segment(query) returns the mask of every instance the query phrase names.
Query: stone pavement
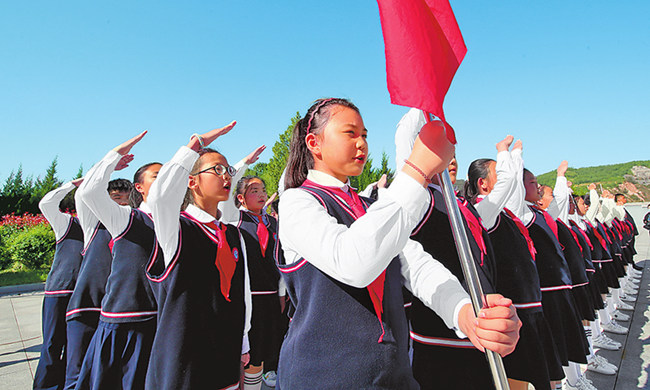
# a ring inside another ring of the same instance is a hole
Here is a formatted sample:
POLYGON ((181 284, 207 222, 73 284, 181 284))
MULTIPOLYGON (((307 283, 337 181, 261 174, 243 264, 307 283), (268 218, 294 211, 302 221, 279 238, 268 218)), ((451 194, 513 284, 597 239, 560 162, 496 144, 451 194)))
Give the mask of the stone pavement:
MULTIPOLYGON (((42 283, 34 285, 0 289, 0 390, 26 390, 32 388, 33 376, 38 362, 42 340, 41 329, 42 283)), ((629 335, 607 335, 625 345, 621 351, 600 351, 596 352, 620 367, 617 375, 611 376, 587 372, 587 376, 599 390, 607 390, 650 389, 650 237, 647 230, 642 229, 641 221, 648 209, 633 204, 627 207, 639 226, 640 233, 636 241, 637 254, 634 260, 646 268, 640 285, 639 294, 631 321, 620 323, 631 328, 629 335)))

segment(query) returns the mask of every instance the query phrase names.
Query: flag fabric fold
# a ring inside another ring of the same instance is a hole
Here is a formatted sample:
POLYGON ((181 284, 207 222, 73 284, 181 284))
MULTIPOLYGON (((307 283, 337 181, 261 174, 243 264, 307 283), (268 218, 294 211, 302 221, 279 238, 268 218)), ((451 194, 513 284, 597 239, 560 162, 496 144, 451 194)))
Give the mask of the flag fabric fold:
MULTIPOLYGON (((443 102, 455 74, 467 51, 463 38, 448 0, 378 0, 380 16, 385 45, 387 82, 392 104, 418 108, 437 116, 447 125, 443 109, 443 102)), ((451 127, 448 137, 455 143, 451 127)))

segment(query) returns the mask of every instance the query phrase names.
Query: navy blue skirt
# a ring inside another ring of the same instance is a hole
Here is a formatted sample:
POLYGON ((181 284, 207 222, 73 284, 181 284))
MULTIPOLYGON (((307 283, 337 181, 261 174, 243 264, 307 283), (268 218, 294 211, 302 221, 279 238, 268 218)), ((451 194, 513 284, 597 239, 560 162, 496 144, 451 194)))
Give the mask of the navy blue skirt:
POLYGON ((562 364, 567 367, 569 361, 585 364, 587 363, 586 356, 589 353, 588 344, 582 323, 577 310, 575 301, 569 289, 549 291, 542 292, 542 302, 544 313, 552 333, 562 364))

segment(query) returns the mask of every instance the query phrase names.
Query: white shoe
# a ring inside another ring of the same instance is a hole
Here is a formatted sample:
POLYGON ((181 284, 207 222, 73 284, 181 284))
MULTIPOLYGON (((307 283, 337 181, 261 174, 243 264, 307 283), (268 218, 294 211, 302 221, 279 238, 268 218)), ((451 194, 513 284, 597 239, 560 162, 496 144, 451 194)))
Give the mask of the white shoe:
POLYGON ((634 310, 634 308, 632 305, 622 302, 620 302, 615 305, 618 310, 634 310))
POLYGON ((622 311, 616 310, 615 311, 611 313, 612 318, 613 318, 618 321, 623 321, 625 322, 630 320, 630 316, 621 312, 622 311))
POLYGON ((628 280, 623 282, 623 288, 626 288, 632 290, 638 290, 639 288, 637 284, 633 283, 628 280))
POLYGON ((578 380, 575 385, 571 385, 565 380, 563 384, 563 389, 568 390, 597 390, 584 376, 580 376, 578 380))
POLYGON ((264 384, 268 387, 272 387, 273 389, 276 385, 277 377, 277 373, 274 371, 267 371, 269 372, 264 373, 262 377, 264 384))
POLYGON ((617 371, 608 365, 602 364, 598 361, 597 356, 591 359, 590 359, 587 365, 587 370, 607 375, 615 375, 617 371))
POLYGON ((608 350, 616 351, 621 348, 621 344, 611 339, 603 334, 597 337, 592 339, 592 343, 593 347, 601 349, 608 350))
POLYGON ((638 292, 637 290, 632 290, 626 287, 623 287, 622 290, 624 293, 626 297, 628 297, 636 299, 636 296, 638 292))
POLYGON ((621 295, 619 296, 619 300, 629 302, 635 302, 636 300, 633 296, 621 295))
POLYGON ((606 324, 602 324, 602 330, 608 332, 618 334, 627 334, 629 330, 629 329, 620 325, 615 322, 615 320, 611 320, 610 322, 606 324))
POLYGON ((618 367, 612 363, 602 356, 594 354, 595 358, 597 362, 604 366, 608 366, 615 370, 616 371, 618 371, 618 367))

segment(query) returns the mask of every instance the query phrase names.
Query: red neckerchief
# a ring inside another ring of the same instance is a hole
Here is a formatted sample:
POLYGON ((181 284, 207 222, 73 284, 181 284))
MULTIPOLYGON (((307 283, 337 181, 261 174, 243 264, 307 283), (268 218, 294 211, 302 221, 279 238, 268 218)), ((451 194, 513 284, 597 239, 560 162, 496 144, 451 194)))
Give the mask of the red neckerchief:
POLYGON ((596 227, 595 227, 587 220, 584 221, 592 228, 592 231, 603 248, 604 249, 606 250, 607 248, 607 244, 605 240, 602 236, 598 231, 596 227))
POLYGON ((226 301, 230 302, 229 295, 232 277, 233 277, 236 269, 237 261, 230 248, 225 236, 226 226, 223 224, 217 224, 215 221, 203 224, 209 227, 214 230, 218 246, 215 260, 215 264, 219 271, 221 288, 221 292, 226 301))
POLYGON ((575 232, 560 219, 558 217, 557 222, 560 223, 566 227, 570 232, 574 240, 580 249, 581 253, 583 250, 583 249, 575 232))
MULTIPOLYGON (((324 186, 307 179, 303 184, 303 186, 319 188, 329 192, 338 197, 346 203, 352 211, 356 219, 357 219, 366 213, 361 200, 358 195, 353 189, 349 187, 349 193, 338 187, 324 186)), ((386 270, 384 270, 374 281, 367 286, 368 291, 381 327, 382 333, 378 341, 381 342, 385 333, 384 327, 382 322, 383 304, 384 289, 386 270)))
POLYGON ((475 216, 469 209, 466 204, 467 201, 462 201, 457 198, 459 208, 463 215, 467 223, 471 233, 475 240, 481 252, 481 260, 480 265, 483 266, 484 262, 484 256, 487 252, 486 246, 483 237, 482 233, 484 229, 480 219, 475 216))
POLYGON ((576 227, 577 227, 579 231, 587 243, 591 250, 593 250, 593 245, 590 240, 588 236, 584 230, 577 224, 578 223, 570 219, 570 223, 576 227))
POLYGON ((537 259, 536 258, 536 249, 527 229, 521 220, 511 211, 507 208, 502 209, 515 223, 521 233, 524 237, 527 243, 529 251, 533 260, 537 259))
POLYGON ((547 224, 554 234, 559 243, 559 241, 558 228, 556 222, 550 215, 550 214, 543 209, 537 205, 530 206, 536 209, 541 212, 547 224))
POLYGON ((265 256, 266 250, 268 245, 269 235, 268 230, 265 224, 264 225, 263 217, 252 213, 253 212, 248 212, 252 219, 256 220, 257 226, 256 233, 258 237, 259 242, 262 256, 265 256))
POLYGON ((612 223, 616 230, 616 232, 619 238, 619 240, 621 240, 623 239, 622 230, 623 230, 620 224, 620 223, 621 222, 616 219, 615 218, 612 222, 612 223))
POLYGON ((608 243, 612 244, 612 240, 608 233, 609 232, 609 228, 600 222, 597 223, 601 226, 602 226, 602 228, 605 233, 605 237, 604 237, 608 243))

